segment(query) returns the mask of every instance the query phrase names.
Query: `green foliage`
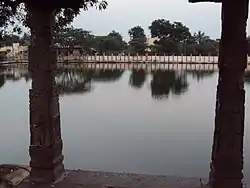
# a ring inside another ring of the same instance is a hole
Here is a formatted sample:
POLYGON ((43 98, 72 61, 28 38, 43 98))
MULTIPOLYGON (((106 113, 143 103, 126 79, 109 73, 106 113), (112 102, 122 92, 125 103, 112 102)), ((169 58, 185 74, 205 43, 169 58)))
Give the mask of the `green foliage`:
POLYGON ((204 55, 208 55, 208 54, 212 55, 216 55, 218 54, 219 44, 216 40, 210 39, 210 37, 205 35, 205 33, 200 31, 197 31, 199 32, 193 34, 192 39, 186 46, 188 54, 189 53, 191 53, 195 55, 200 55, 198 54, 204 55))
POLYGON ((180 50, 179 46, 182 46, 182 44, 190 40, 192 37, 188 27, 184 26, 183 24, 179 22, 175 22, 171 23, 170 21, 162 19, 158 19, 158 20, 153 21, 149 27, 149 28, 151 32, 151 36, 154 38, 159 38, 159 40, 155 42, 156 47, 156 51, 158 51, 161 53, 180 53, 179 48, 180 50))
POLYGON ((141 26, 136 26, 132 28, 131 28, 128 33, 129 33, 129 35, 131 39, 140 38, 146 38, 146 36, 144 30, 141 26))
POLYGON ((151 32, 151 36, 160 39, 155 41, 155 45, 152 51, 161 54, 165 53, 168 54, 188 54, 192 53, 194 55, 208 55, 208 54, 212 55, 216 55, 218 52, 218 42, 211 39, 202 32, 195 33, 192 35, 188 27, 179 22, 175 22, 171 23, 170 21, 162 19, 157 20, 153 21, 149 28, 151 32))
MULTIPOLYGON (((63 47, 70 47, 79 46, 83 47, 86 53, 95 52, 100 53, 115 54, 125 52, 133 55, 137 54, 145 54, 147 49, 147 53, 168 54, 174 54, 178 55, 182 54, 205 55, 218 55, 219 42, 208 37, 204 32, 200 31, 197 32, 192 35, 188 27, 179 22, 172 22, 162 19, 155 20, 149 27, 151 33, 151 37, 156 39, 153 46, 148 46, 146 36, 144 30, 141 26, 136 26, 130 29, 128 32, 130 39, 128 44, 124 41, 120 33, 113 31, 105 36, 95 36, 92 32, 77 28, 69 27, 67 26, 79 12, 75 11, 77 9, 71 9, 57 9, 57 27, 55 35, 55 43, 56 43, 63 47), (149 48, 151 52, 148 52, 149 48)), ((0 37, 1 45, 6 45, 11 44, 17 35, 7 33, 2 30, 0 32, 0 37)), ((20 38, 20 43, 27 46, 30 42, 30 36, 27 34, 20 38)), ((9 14, 7 15, 13 16, 11 9, 9 9, 9 14)), ((250 55, 250 41, 249 44, 249 53, 250 55)), ((89 7, 86 5, 85 10, 89 7)), ((15 10, 19 11, 20 9, 15 10)))
MULTIPOLYGON (((56 46, 59 47, 69 47, 67 48, 79 47, 83 48, 86 53, 89 53, 96 52, 100 54, 104 53, 111 54, 111 53, 115 54, 123 52, 127 47, 127 43, 123 40, 123 38, 120 33, 119 33, 115 31, 110 32, 108 35, 104 36, 96 36, 90 31, 84 30, 79 28, 67 27, 66 28, 62 28, 55 34, 55 38, 54 41, 56 46)), ((29 45, 30 43, 31 38, 29 34, 25 33, 22 37, 20 37, 16 35, 6 35, 1 41, 3 46, 4 45, 10 45, 14 42, 18 42, 22 45, 29 45), (15 41, 13 40, 16 39, 15 41)))
POLYGON ((94 50, 95 51, 99 53, 119 53, 123 51, 126 47, 126 43, 123 39, 120 33, 113 31, 112 32, 105 36, 96 36, 94 35, 89 31, 84 30, 71 27, 66 27, 68 28, 63 28, 58 31, 55 36, 55 43, 60 46, 65 47, 72 47, 79 46, 83 47, 86 52, 90 52, 94 50))
POLYGON ((162 19, 159 19, 152 22, 151 26, 149 26, 149 28, 151 32, 151 36, 159 38, 159 39, 170 40, 177 42, 184 42, 190 40, 191 36, 191 34, 188 27, 184 26, 181 22, 175 22, 171 23, 170 21, 162 19))
POLYGON ((10 46, 14 43, 20 42, 20 37, 17 35, 12 34, 10 35, 2 35, 0 42, 0 46, 10 46))
POLYGON ((210 38, 207 36, 206 36, 204 32, 200 31, 197 32, 199 33, 194 33, 193 38, 195 43, 199 44, 203 44, 207 42, 210 38))
POLYGON ((7 32, 7 29, 10 25, 13 29, 13 33, 21 34, 21 30, 17 23, 22 22, 23 18, 22 7, 24 7, 20 4, 19 6, 18 3, 16 1, 12 0, 2 0, 0 3, 0 39, 7 35, 11 32, 7 32))
MULTIPOLYGON (((86 0, 68 1, 70 0, 60 1, 58 0, 48 1, 22 0, 2 0, 0 3, 0 29, 2 30, 7 27, 11 25, 13 25, 17 22, 22 22, 24 26, 28 26, 27 17, 27 9, 26 5, 29 3, 33 5, 37 4, 43 8, 46 6, 53 8, 56 10, 56 30, 58 31, 60 28, 68 26, 73 20, 80 12, 81 8, 85 11, 89 9, 87 8, 94 7, 95 7, 100 10, 104 10, 107 6, 107 2, 104 0, 86 0)), ((15 27, 17 31, 17 29, 19 28, 15 27)))
POLYGON ((132 28, 128 32, 130 36, 129 46, 129 50, 131 54, 132 53, 144 54, 147 47, 146 38, 146 36, 144 30, 141 26, 136 26, 132 28))
POLYGON ((82 29, 78 29, 71 27, 66 27, 68 28, 63 28, 58 31, 55 36, 55 43, 56 43, 63 47, 72 47, 77 45, 82 46, 82 45, 91 46, 91 44, 94 38, 94 35, 89 31, 84 30, 82 29))
POLYGON ((99 36, 95 37, 94 46, 97 52, 102 53, 109 53, 107 54, 116 53, 120 53, 125 50, 126 46, 126 42, 124 41, 120 33, 116 32, 117 31, 113 31, 106 36, 99 36))
POLYGON ((56 11, 56 30, 60 30, 59 29, 67 26, 71 23, 72 23, 74 18, 78 15, 80 14, 80 10, 82 9, 85 11, 87 11, 90 7, 94 7, 98 9, 99 10, 103 10, 107 8, 107 1, 103 0, 82 0, 78 1, 80 2, 78 6, 73 6, 73 8, 57 8, 56 11))

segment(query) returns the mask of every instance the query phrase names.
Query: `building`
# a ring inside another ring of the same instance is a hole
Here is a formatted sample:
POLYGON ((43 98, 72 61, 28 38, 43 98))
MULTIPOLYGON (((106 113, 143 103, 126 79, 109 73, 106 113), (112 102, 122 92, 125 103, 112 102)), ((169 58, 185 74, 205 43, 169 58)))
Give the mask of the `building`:
POLYGON ((147 47, 146 51, 149 52, 153 51, 152 50, 152 47, 155 46, 155 42, 160 40, 160 39, 156 37, 154 38, 147 38, 147 47))
POLYGON ((7 59, 8 58, 16 58, 20 59, 27 58, 28 56, 28 46, 22 46, 18 43, 13 43, 12 46, 5 46, 0 48, 0 53, 5 55, 7 59))

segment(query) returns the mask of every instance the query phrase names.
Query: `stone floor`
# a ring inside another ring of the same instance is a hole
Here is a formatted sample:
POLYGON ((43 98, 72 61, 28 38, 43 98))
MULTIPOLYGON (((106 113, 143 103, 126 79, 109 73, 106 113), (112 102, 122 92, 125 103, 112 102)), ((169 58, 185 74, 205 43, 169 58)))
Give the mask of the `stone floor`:
POLYGON ((171 176, 142 175, 138 174, 119 173, 103 172, 97 172, 76 170, 74 171, 67 171, 67 172, 63 180, 55 184, 51 185, 46 185, 30 184, 28 180, 26 180, 14 188, 207 188, 204 184, 205 180, 202 180, 198 178, 186 178, 171 176))

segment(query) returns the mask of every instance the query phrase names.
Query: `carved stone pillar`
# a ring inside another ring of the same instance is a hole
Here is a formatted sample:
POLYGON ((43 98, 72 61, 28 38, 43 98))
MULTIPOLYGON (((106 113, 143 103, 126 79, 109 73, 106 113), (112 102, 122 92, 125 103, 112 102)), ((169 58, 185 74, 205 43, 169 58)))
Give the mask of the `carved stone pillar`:
POLYGON ((217 89, 215 126, 213 147, 211 169, 209 180, 210 188, 242 188, 243 171, 243 148, 244 126, 245 104, 244 75, 247 62, 246 24, 248 16, 248 0, 225 0, 222 5, 222 34, 220 43, 219 66, 219 76, 217 89))
POLYGON ((29 26, 31 30, 32 40, 31 46, 29 48, 29 70, 31 75, 32 81, 29 98, 30 98, 30 147, 29 151, 31 159, 30 163, 31 169, 30 180, 34 182, 42 182, 47 183, 54 182, 63 175, 64 171, 62 148, 62 143, 60 125, 60 121, 59 98, 56 87, 55 82, 56 53, 53 49, 52 45, 53 37, 53 29, 55 20, 54 9, 47 7, 41 7, 34 5, 28 5, 29 17, 29 26))

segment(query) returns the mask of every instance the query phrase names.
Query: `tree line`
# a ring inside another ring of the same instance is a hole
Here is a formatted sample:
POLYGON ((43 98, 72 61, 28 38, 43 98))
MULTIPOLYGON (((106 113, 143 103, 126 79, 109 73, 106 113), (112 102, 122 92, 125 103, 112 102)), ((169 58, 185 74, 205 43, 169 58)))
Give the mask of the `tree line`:
MULTIPOLYGON (((63 27, 58 27, 55 33, 54 39, 56 47, 65 47, 70 48, 77 47, 81 47, 85 53, 92 54, 90 53, 107 54, 137 54, 141 55, 146 54, 157 54, 161 55, 165 54, 186 55, 217 55, 219 50, 219 40, 212 39, 203 32, 199 31, 192 34, 189 28, 180 22, 173 22, 163 19, 160 19, 153 21, 149 27, 151 39, 147 39, 144 29, 140 26, 136 26, 128 30, 128 32, 130 39, 127 43, 120 33, 114 30, 107 34, 108 35, 100 36, 95 35, 90 31, 79 28, 74 28, 73 26, 63 27)), ((0 46, 7 46, 17 42, 23 45, 30 45, 30 34, 26 33, 22 35, 2 33, 0 36, 0 46)), ((248 37, 248 53, 250 56, 250 37, 248 37)))
MULTIPOLYGON (((203 32, 199 31, 192 34, 189 28, 180 22, 170 22, 169 20, 159 19, 152 22, 149 28, 151 35, 151 39, 147 39, 144 29, 140 26, 136 26, 128 30, 128 32, 130 39, 127 43, 118 31, 112 31, 104 36, 96 36, 90 31, 79 28, 75 28, 71 26, 58 28, 55 33, 55 44, 59 47, 82 47, 86 53, 113 54, 123 53, 128 54, 146 54, 144 53, 153 54, 174 54, 178 55, 182 54, 205 55, 218 55, 219 41, 212 39, 203 32)), ((23 36, 9 34, 1 35, 0 46, 9 45, 14 42, 18 42, 22 45, 29 45, 30 41, 30 35, 24 32, 23 36)))

